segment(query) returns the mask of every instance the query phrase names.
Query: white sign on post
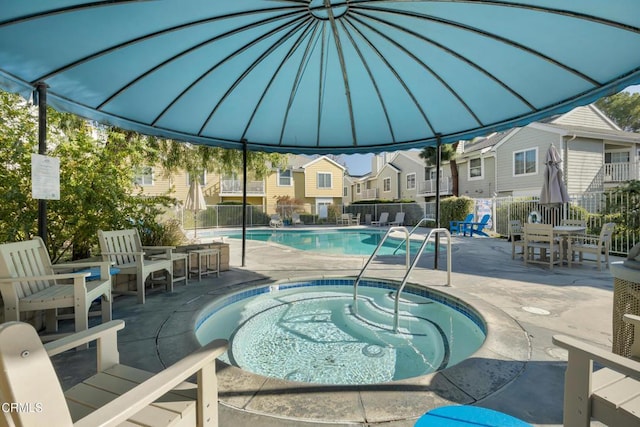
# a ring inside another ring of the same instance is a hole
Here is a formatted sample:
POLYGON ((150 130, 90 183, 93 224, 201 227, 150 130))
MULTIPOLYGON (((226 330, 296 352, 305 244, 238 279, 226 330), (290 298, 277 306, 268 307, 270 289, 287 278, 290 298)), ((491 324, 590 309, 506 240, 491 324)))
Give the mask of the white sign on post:
POLYGON ((32 191, 32 197, 36 199, 60 200, 60 159, 55 157, 50 157, 38 154, 32 154, 31 161, 32 191))

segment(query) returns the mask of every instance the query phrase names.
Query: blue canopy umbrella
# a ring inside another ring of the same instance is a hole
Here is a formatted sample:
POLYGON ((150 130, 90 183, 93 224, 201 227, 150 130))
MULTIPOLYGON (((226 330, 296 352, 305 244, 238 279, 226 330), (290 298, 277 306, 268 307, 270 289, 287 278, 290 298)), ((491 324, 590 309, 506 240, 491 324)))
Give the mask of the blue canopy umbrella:
POLYGON ((451 142, 520 125, 588 103, 640 81, 640 2, 636 0, 459 0, 309 0, 166 0, 160 1, 0 0, 0 88, 29 97, 36 86, 54 108, 139 132, 200 144, 275 152, 334 154, 399 150, 451 142))
POLYGON ((436 144, 438 138, 445 144, 525 123, 584 104, 640 81, 640 3, 636 0, 401 1, 343 0, 258 0, 224 1, 198 0, 22 1, 0 0, 0 88, 28 96, 39 81, 48 85, 48 103, 58 109, 139 132, 202 144, 241 149, 244 140, 249 150, 330 154, 397 150, 436 144))

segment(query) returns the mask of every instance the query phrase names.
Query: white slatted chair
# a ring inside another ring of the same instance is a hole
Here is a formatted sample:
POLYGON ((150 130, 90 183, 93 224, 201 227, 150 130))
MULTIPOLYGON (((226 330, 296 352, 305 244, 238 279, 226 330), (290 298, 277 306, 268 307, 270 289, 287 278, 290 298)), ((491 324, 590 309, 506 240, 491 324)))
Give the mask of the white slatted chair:
POLYGON ((640 317, 625 313, 624 320, 634 325, 634 342, 631 347, 632 360, 566 336, 553 336, 553 343, 568 350, 569 354, 567 369, 565 376, 564 405, 564 427, 590 427, 592 418, 610 426, 640 426, 640 317), (601 364, 605 367, 593 372, 594 362, 601 364))
POLYGON ((605 223, 602 228, 599 236, 581 235, 577 235, 571 236, 571 255, 576 252, 579 254, 578 260, 579 264, 585 261, 584 254, 589 253, 595 255, 595 262, 597 263, 599 270, 602 270, 602 257, 604 256, 605 267, 609 268, 609 255, 612 236, 615 231, 616 223, 605 223))
POLYGON ((562 260, 562 245, 554 235, 553 230, 553 226, 549 224, 528 223, 524 225, 525 243, 524 260, 525 264, 532 263, 539 263, 548 264, 551 270, 554 264, 561 264, 562 260), (536 259, 536 250, 538 256, 536 259))
POLYGON ((117 331, 124 327, 123 320, 116 320, 67 337, 43 346, 33 326, 20 322, 10 322, 0 325, 0 394, 2 401, 29 405, 29 410, 1 411, 0 424, 28 427, 54 426, 58 427, 77 426, 85 427, 126 425, 165 426, 218 426, 218 393, 214 359, 225 351, 228 343, 224 340, 217 340, 199 349, 157 374, 119 364, 119 354, 117 348, 117 331), (72 387, 64 393, 50 359, 53 356, 91 341, 97 341, 97 374, 72 387), (197 373, 197 385, 183 381, 197 373))
POLYGON ((112 304, 110 266, 108 262, 93 262, 52 265, 46 248, 40 236, 28 241, 8 243, 0 245, 0 289, 4 305, 4 321, 14 321, 21 320, 21 313, 45 310, 45 324, 47 332, 54 333, 58 331, 58 320, 69 316, 59 315, 58 309, 72 308, 76 332, 86 330, 88 326, 89 309, 94 300, 101 300, 100 309, 103 323, 111 320, 112 304), (68 273, 71 269, 92 268, 100 268, 100 276, 97 280, 87 281, 88 271, 68 273), (56 271, 66 271, 61 274, 56 271))
POLYGON ((137 229, 126 229, 128 230, 105 231, 99 230, 98 234, 101 253, 103 260, 111 263, 120 270, 119 274, 136 275, 136 291, 126 291, 114 290, 114 293, 132 294, 137 295, 138 303, 145 304, 145 281, 153 273, 166 270, 165 283, 167 291, 173 292, 173 271, 172 250, 176 247, 170 246, 142 246, 137 229), (152 260, 144 255, 154 256, 152 260))

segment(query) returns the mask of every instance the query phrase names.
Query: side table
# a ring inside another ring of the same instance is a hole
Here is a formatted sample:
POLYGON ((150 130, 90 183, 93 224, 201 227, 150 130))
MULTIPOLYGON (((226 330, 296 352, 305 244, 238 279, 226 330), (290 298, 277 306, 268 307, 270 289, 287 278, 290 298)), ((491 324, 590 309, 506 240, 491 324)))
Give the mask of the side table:
POLYGON ((190 269, 189 270, 189 275, 193 275, 198 277, 198 281, 200 281, 202 277, 214 273, 219 277, 220 265, 220 251, 217 249, 210 248, 204 249, 192 250, 188 252, 190 269), (215 256, 215 262, 212 263, 211 257, 215 256))

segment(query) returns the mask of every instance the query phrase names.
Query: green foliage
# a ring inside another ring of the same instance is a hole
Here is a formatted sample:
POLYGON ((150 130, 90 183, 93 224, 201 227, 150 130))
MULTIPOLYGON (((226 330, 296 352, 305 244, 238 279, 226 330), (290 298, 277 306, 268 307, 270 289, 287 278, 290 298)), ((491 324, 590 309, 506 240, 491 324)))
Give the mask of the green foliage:
POLYGON ((605 194, 605 207, 602 212, 602 219, 601 223, 612 222, 616 222, 616 234, 619 234, 623 242, 623 249, 629 250, 637 241, 637 236, 640 236, 640 181, 636 180, 631 180, 624 186, 620 187, 613 191, 605 194))
POLYGON ((139 224, 137 227, 141 238, 142 244, 146 246, 178 246, 186 242, 186 238, 180 224, 177 220, 173 219, 160 223, 147 221, 143 224, 139 224))
POLYGON ((459 221, 464 220, 467 215, 473 212, 475 202, 473 199, 466 196, 457 197, 453 196, 448 198, 442 199, 440 203, 440 225, 448 228, 450 221, 459 221))
MULTIPOLYGON (((90 256, 93 248, 97 247, 97 231, 124 228, 140 222, 155 222, 157 215, 174 201, 166 197, 144 198, 133 196, 133 166, 140 164, 153 154, 148 148, 146 137, 112 128, 96 128, 74 116, 48 109, 48 155, 60 158, 60 200, 50 200, 47 204, 47 236, 49 252, 53 261, 70 258, 76 259, 90 256)), ((0 92, 0 161, 3 165, 4 175, 0 182, 0 186, 4 199, 0 207, 0 242, 30 239, 38 233, 37 226, 38 202, 31 197, 31 154, 37 152, 37 115, 34 108, 16 96, 0 92)))
POLYGON ((600 109, 616 123, 622 129, 629 132, 636 132, 640 131, 640 93, 635 93, 621 92, 614 95, 602 98, 596 102, 596 106, 600 109))
MULTIPOLYGON (((169 140, 154 140, 152 145, 157 152, 162 153, 157 159, 167 174, 175 173, 180 170, 186 170, 190 175, 198 176, 203 170, 225 174, 229 174, 243 170, 242 151, 201 145, 195 145, 169 140)), ((285 167, 287 162, 287 156, 283 154, 248 151, 247 156, 247 171, 256 179, 262 179, 269 175, 276 168, 285 167)))

